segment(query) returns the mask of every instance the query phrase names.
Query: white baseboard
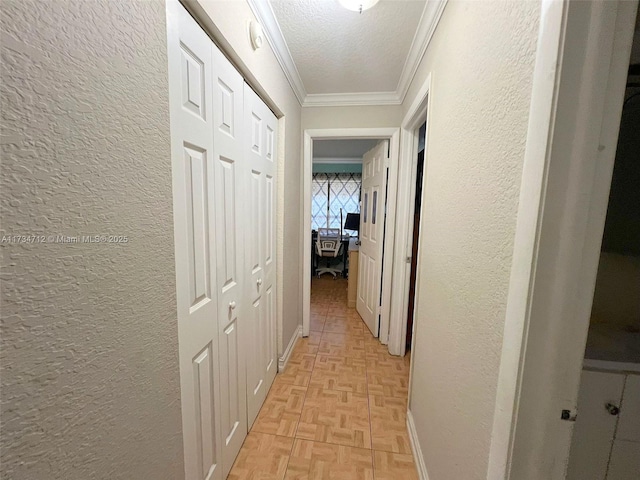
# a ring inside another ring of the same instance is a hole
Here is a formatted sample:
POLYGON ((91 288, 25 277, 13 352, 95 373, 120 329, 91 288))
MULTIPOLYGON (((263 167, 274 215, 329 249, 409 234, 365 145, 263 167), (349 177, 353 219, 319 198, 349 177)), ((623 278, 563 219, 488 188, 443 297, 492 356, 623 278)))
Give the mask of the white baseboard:
POLYGON ((412 413, 409 409, 407 412, 407 425, 411 447, 418 474, 419 480, 429 480, 429 478, 424 459, 418 438, 412 413))
POLYGON ((298 339, 302 337, 302 325, 299 325, 291 339, 285 351, 278 361, 278 372, 282 372, 286 366, 298 340, 298 339))

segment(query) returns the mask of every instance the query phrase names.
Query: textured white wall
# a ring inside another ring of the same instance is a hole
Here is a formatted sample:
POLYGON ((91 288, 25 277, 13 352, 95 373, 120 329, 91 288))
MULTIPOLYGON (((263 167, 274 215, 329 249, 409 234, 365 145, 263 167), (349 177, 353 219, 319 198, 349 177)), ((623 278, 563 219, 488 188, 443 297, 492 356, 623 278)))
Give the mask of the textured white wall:
POLYGON ((304 107, 302 113, 302 129, 362 128, 371 128, 400 127, 403 115, 403 110, 401 105, 393 105, 389 106, 355 106, 341 107, 337 106, 323 107, 304 107))
POLYGON ((450 0, 404 103, 405 110, 409 108, 428 74, 432 73, 431 114, 427 146, 416 313, 416 330, 410 403, 430 480, 486 480, 498 374, 527 127, 540 5, 533 1, 462 1, 450 0))
POLYGON ((212 32, 225 52, 258 91, 263 90, 270 102, 284 115, 279 124, 278 209, 278 227, 277 234, 278 256, 278 310, 282 312, 283 323, 282 328, 283 335, 278 339, 279 354, 282 354, 301 321, 301 303, 302 299, 300 258, 301 188, 302 161, 301 130, 301 107, 267 41, 257 52, 252 49, 248 35, 248 20, 256 20, 246 0, 187 0, 187 4, 195 5, 203 10, 215 26, 218 32, 212 32))
POLYGON ((50 1, 3 0, 2 5, 2 155, 1 178, 2 234, 70 235, 111 234, 128 235, 129 243, 118 245, 60 244, 2 245, 2 308, 1 475, 8 480, 178 479, 183 477, 182 445, 175 290, 165 16, 164 2, 50 1))

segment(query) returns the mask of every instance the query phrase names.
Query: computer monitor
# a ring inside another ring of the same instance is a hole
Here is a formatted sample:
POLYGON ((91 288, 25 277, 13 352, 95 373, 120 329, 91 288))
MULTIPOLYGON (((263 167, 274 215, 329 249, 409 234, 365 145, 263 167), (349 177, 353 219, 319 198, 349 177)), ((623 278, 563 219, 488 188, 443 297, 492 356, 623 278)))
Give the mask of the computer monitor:
POLYGON ((358 232, 359 231, 360 219, 360 214, 358 213, 347 213, 346 220, 345 219, 344 229, 346 230, 350 230, 358 232))

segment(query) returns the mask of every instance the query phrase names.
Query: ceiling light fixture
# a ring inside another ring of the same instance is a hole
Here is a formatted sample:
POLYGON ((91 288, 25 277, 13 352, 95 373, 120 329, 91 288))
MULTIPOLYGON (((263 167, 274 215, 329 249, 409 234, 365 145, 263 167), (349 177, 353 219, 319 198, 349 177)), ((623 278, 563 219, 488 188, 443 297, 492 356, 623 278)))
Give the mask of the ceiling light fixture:
POLYGON ((339 3, 345 8, 349 10, 354 11, 361 13, 377 4, 379 0, 339 0, 339 3))

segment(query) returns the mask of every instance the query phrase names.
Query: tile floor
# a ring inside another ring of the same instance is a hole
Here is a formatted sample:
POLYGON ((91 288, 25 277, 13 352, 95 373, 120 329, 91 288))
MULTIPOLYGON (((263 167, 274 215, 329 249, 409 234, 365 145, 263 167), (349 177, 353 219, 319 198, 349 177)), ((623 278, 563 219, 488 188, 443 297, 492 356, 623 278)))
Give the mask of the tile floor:
POLYGON ((263 406, 241 450, 229 476, 232 480, 291 480, 296 479, 367 480, 418 480, 406 428, 406 407, 410 357, 393 357, 370 333, 355 310, 347 308, 347 281, 326 276, 312 281, 310 337, 299 340, 284 372, 278 374, 263 406))

